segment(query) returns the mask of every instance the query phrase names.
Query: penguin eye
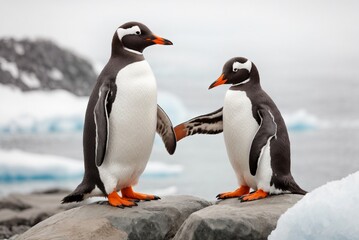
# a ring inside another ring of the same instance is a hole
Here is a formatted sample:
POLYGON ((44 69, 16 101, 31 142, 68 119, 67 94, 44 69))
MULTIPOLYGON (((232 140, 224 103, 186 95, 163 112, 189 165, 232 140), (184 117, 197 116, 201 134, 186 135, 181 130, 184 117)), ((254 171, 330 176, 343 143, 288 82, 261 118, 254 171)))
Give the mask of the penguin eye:
POLYGON ((233 71, 234 72, 238 72, 239 69, 238 68, 234 68, 233 71))
POLYGON ((140 35, 142 33, 140 31, 136 31, 136 35, 140 35))

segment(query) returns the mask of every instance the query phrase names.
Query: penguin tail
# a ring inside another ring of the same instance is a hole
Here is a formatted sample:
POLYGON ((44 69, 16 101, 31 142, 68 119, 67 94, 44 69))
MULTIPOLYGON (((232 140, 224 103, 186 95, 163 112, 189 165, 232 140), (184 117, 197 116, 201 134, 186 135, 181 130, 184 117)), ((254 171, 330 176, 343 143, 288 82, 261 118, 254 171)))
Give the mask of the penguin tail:
POLYGON ((62 204, 67 203, 74 202, 78 202, 82 201, 86 198, 88 198, 84 196, 86 195, 85 194, 91 193, 91 192, 94 188, 93 186, 92 188, 83 183, 81 183, 74 191, 62 199, 62 204))
POLYGON ((283 176, 280 178, 276 178, 272 179, 276 188, 288 191, 293 194, 298 194, 305 195, 307 192, 300 187, 299 186, 295 181, 291 174, 288 175, 284 176, 283 176))
POLYGON ((294 194, 299 194, 304 195, 308 192, 304 190, 295 182, 295 181, 293 177, 290 175, 287 180, 286 183, 287 181, 287 187, 290 192, 294 194))
POLYGON ((79 202, 84 200, 84 194, 78 193, 74 193, 74 192, 70 194, 63 198, 61 203, 63 204, 73 202, 79 202))

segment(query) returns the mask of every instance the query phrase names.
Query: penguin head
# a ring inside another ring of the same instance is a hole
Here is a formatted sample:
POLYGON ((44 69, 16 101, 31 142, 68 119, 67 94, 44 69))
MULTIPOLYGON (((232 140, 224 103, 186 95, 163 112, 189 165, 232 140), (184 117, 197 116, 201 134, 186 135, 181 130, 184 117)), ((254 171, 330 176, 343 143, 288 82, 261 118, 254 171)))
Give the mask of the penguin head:
POLYGON ((224 84, 230 84, 233 86, 242 85, 248 83, 250 80, 250 76, 255 67, 253 63, 247 59, 243 57, 236 57, 227 61, 224 66, 222 71, 222 75, 214 82, 209 86, 209 89, 224 84))
POLYGON ((125 49, 129 51, 134 51, 140 53, 142 53, 145 48, 152 45, 156 44, 165 45, 173 45, 171 41, 160 37, 153 34, 149 28, 143 24, 138 22, 129 22, 124 24, 117 29, 116 34, 118 38, 122 44, 125 49))

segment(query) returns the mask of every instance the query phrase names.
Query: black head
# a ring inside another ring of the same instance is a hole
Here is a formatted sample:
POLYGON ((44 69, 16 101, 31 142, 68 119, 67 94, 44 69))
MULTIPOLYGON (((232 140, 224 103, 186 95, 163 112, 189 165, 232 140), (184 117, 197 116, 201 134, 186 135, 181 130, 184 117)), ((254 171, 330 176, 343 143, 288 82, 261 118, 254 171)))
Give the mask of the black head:
POLYGON ((253 63, 247 59, 242 57, 236 57, 231 59, 226 62, 223 68, 222 75, 214 82, 210 85, 209 89, 224 84, 230 84, 233 86, 242 85, 248 83, 250 80, 251 74, 254 69, 255 71, 255 67, 253 63))
POLYGON ((142 53, 145 48, 152 45, 156 44, 167 45, 172 45, 172 42, 163 38, 157 36, 153 34, 149 28, 143 24, 138 22, 129 22, 124 24, 118 28, 115 35, 122 44, 125 49, 130 51, 134 51, 142 53))

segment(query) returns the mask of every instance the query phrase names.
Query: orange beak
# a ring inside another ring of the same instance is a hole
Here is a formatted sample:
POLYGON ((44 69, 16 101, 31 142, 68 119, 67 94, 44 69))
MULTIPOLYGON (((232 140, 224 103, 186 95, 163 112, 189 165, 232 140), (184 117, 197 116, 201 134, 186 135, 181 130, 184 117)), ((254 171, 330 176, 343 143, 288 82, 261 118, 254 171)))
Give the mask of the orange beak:
POLYGON ((213 88, 220 85, 225 84, 227 81, 227 79, 224 79, 224 74, 222 74, 218 79, 209 86, 209 89, 213 88))
POLYGON ((172 45, 174 44, 170 41, 161 37, 154 35, 150 38, 145 39, 148 41, 150 41, 156 44, 165 45, 172 45))

